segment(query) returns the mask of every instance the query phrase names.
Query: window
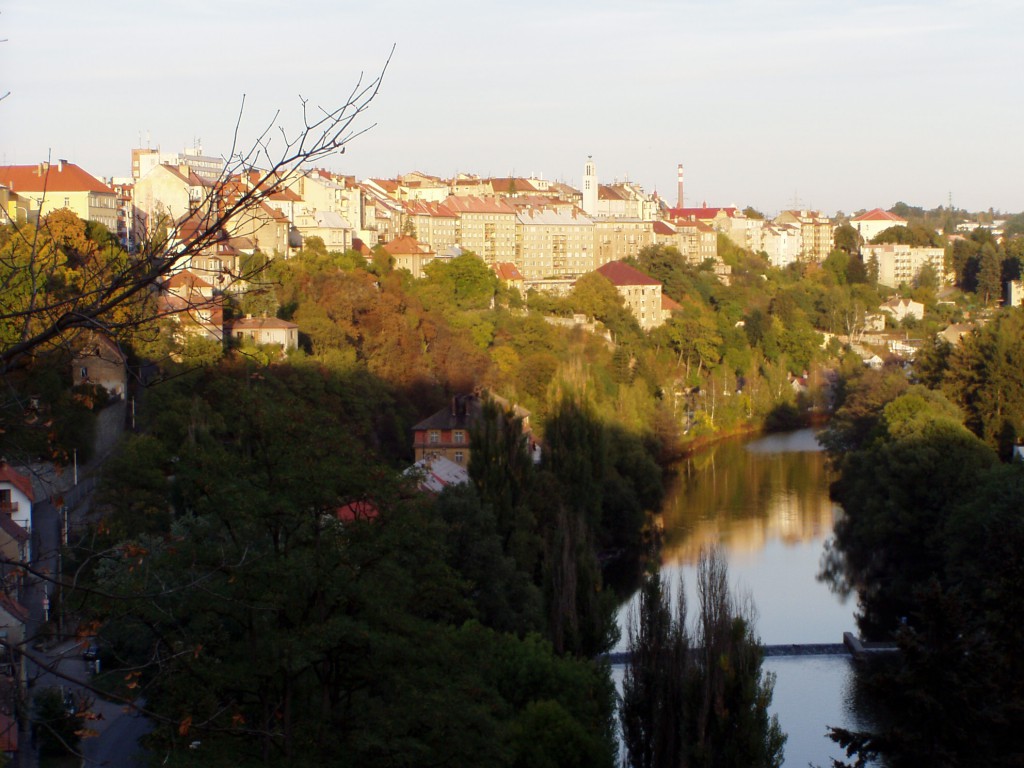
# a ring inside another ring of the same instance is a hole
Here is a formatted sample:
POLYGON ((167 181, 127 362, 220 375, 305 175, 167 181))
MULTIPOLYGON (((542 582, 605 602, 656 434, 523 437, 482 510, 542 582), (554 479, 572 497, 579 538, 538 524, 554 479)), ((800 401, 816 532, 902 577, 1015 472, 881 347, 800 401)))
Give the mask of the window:
POLYGON ((465 444, 465 432, 462 430, 454 430, 453 437, 454 443, 459 444, 465 444))
POLYGON ((428 442, 432 445, 436 445, 440 443, 440 439, 441 435, 439 430, 430 430, 428 434, 428 442))
POLYGON ((462 464, 464 461, 464 452, 460 450, 456 450, 454 454, 454 461, 458 464, 462 464))

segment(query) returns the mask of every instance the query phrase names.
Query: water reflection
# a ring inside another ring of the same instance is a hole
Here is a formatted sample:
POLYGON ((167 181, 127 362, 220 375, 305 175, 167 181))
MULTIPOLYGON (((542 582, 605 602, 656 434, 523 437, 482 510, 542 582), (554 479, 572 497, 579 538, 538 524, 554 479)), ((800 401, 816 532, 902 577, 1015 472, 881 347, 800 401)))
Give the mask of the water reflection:
POLYGON ((705 454, 681 464, 668 493, 661 517, 664 533, 663 562, 690 565, 695 564, 702 549, 719 543, 732 553, 756 553, 774 539, 791 544, 823 540, 832 530, 836 507, 828 498, 829 475, 821 451, 776 452, 766 448, 780 444, 775 437, 749 444, 730 442, 716 446, 705 454))
MULTIPOLYGON (((660 517, 664 530, 662 573, 672 587, 683 581, 692 618, 696 611, 695 566, 702 546, 720 545, 728 563, 731 583, 741 593, 749 593, 757 610, 756 631, 764 644, 840 643, 844 631, 855 630, 853 602, 843 604, 817 577, 824 544, 839 510, 828 497, 829 474, 826 461, 810 429, 784 436, 774 436, 749 442, 735 441, 721 444, 680 465, 660 517)), ((826 738, 826 725, 853 727, 860 725, 848 706, 851 668, 846 657, 767 659, 765 668, 779 675, 773 708, 789 737, 785 763, 790 766, 827 765, 840 751, 826 738)), ((635 596, 621 607, 619 622, 624 631, 635 604, 635 596)))

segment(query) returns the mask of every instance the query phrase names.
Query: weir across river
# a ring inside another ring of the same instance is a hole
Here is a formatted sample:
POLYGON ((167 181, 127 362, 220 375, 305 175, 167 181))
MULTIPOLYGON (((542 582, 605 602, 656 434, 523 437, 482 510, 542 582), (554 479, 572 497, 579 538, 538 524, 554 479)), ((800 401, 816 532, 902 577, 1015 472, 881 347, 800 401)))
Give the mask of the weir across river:
MULTIPOLYGON (((855 660, 860 659, 869 654, 894 652, 898 649, 894 643, 876 643, 866 644, 850 632, 845 632, 842 643, 832 644, 782 644, 761 646, 765 657, 790 657, 851 655, 855 660)), ((606 658, 613 667, 628 665, 631 654, 627 651, 606 654, 606 658)), ((695 652, 700 649, 691 649, 695 652)))

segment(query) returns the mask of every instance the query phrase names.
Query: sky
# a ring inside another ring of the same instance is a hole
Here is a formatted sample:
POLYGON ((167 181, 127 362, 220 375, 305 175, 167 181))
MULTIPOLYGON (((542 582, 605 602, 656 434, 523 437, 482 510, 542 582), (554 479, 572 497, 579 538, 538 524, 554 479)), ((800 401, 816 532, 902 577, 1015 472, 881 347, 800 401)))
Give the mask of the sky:
POLYGON ((446 177, 459 172, 498 176, 534 174, 580 186, 586 157, 593 156, 601 183, 628 179, 676 204, 676 164, 685 166, 685 205, 750 205, 770 215, 793 206, 846 213, 904 202, 929 208, 953 202, 958 209, 1024 211, 1024 3, 1019 0, 694 0, 567 0, 409 2, 390 0, 350 3, 331 0, 0 0, 0 95, 0 164, 27 164, 64 157, 99 177, 129 176, 131 147, 152 146, 175 152, 201 144, 207 155, 229 154, 236 125, 242 142, 252 143, 273 119, 288 130, 300 125, 301 102, 333 109, 343 103, 355 84, 384 74, 381 87, 344 154, 318 165, 359 177, 389 177, 415 170, 446 177))

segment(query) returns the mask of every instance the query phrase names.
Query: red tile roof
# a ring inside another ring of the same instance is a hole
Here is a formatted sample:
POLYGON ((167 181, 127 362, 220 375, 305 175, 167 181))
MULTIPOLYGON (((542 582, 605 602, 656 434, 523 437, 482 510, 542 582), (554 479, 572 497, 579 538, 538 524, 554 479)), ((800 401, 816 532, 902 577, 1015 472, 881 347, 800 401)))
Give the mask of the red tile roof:
POLYGON ((669 236, 677 234, 677 231, 669 224, 660 220, 658 220, 653 223, 652 229, 654 234, 669 236))
POLYGON ((392 255, 399 255, 412 254, 417 255, 431 253, 428 247, 422 244, 412 236, 407 235, 403 235, 387 243, 383 247, 386 252, 392 255))
POLYGON ((493 268, 499 279, 509 282, 517 281, 522 282, 524 279, 514 263, 505 262, 495 263, 493 268))
POLYGON ((715 218, 720 212, 724 212, 726 216, 731 218, 736 216, 737 212, 737 208, 733 207, 711 207, 703 206, 698 208, 669 208, 666 213, 667 217, 671 219, 683 219, 706 220, 715 218))
POLYGON ((202 288, 212 289, 213 285, 189 270, 183 270, 173 275, 165 281, 164 288, 170 290, 180 286, 187 287, 191 289, 202 288))
POLYGON ((453 196, 448 197, 443 203, 450 211, 458 213, 485 213, 514 215, 516 210, 501 198, 486 198, 471 196, 453 196))
POLYGON ((0 483, 5 482, 14 486, 26 496, 30 501, 34 502, 34 494, 30 477, 17 471, 4 461, 0 463, 0 483))
POLYGON ((660 282, 638 270, 620 261, 612 261, 595 270, 604 276, 617 286, 656 285, 661 285, 660 282))
POLYGON ((112 189, 75 164, 61 160, 55 164, 41 163, 37 165, 0 166, 0 185, 5 186, 14 193, 33 192, 41 193, 44 189, 48 192, 81 192, 85 191, 113 193, 112 189))
POLYGON ((682 306, 677 302, 664 294, 662 294, 662 311, 674 311, 681 310, 682 306))
POLYGON ((853 218, 852 221, 890 221, 896 223, 906 224, 907 220, 892 213, 879 208, 877 208, 853 218))
POLYGON ((379 509, 371 501, 363 500, 356 500, 338 508, 336 512, 337 519, 341 522, 352 522, 358 520, 371 520, 376 519, 379 515, 379 509))

